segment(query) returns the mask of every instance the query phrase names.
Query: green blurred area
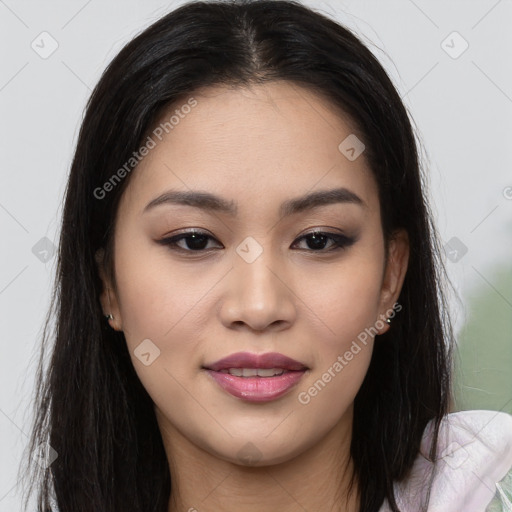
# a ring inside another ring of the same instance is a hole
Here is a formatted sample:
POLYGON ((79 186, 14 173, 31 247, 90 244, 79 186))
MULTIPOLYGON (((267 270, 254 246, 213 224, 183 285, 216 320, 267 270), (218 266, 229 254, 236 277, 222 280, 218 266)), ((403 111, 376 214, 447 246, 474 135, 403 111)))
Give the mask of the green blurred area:
POLYGON ((497 267, 493 272, 486 271, 484 276, 488 283, 482 277, 481 284, 463 298, 467 308, 467 321, 458 335, 458 348, 454 352, 455 365, 454 386, 454 396, 455 402, 452 412, 463 410, 478 409, 502 411, 512 414, 512 266, 497 267))

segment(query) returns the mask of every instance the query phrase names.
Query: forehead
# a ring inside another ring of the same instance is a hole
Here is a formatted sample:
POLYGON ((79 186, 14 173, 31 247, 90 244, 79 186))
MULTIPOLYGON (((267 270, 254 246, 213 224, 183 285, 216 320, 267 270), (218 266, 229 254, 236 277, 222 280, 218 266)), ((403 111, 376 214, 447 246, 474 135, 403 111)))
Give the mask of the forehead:
POLYGON ((240 88, 218 86, 201 89, 177 102, 163 114, 149 133, 155 144, 132 173, 125 195, 130 199, 131 207, 142 209, 155 196, 169 189, 209 191, 240 204, 271 204, 318 189, 345 187, 359 196, 371 207, 376 208, 377 194, 376 185, 363 154, 354 160, 349 160, 340 149, 340 144, 356 131, 350 119, 328 101, 309 90, 292 83, 282 81, 240 88))

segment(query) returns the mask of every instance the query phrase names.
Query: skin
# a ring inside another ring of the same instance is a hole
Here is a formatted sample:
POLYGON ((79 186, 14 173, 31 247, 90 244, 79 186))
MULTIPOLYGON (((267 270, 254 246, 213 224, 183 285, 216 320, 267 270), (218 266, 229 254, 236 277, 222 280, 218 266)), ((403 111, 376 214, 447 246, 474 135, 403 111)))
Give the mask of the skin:
POLYGON ((107 276, 98 252, 99 270, 105 286, 101 298, 104 311, 112 314, 111 327, 124 332, 135 370, 153 400, 170 467, 173 491, 168 512, 187 511, 357 511, 359 501, 355 493, 344 503, 352 463, 349 453, 352 432, 353 402, 368 369, 374 341, 372 335, 348 364, 306 404, 299 403, 298 394, 308 390, 351 346, 361 332, 379 322, 379 335, 390 328, 383 320, 397 301, 407 268, 409 249, 407 234, 399 230, 391 243, 386 267, 377 186, 363 155, 350 162, 337 147, 354 130, 348 118, 315 93, 285 81, 243 88, 212 87, 193 94, 198 103, 146 157, 133 172, 118 209, 115 230, 115 282, 107 276), (240 350, 254 353, 279 352, 305 364, 309 369, 295 388, 280 398, 266 403, 247 402, 224 392, 201 367, 240 350), (207 191, 238 203, 237 216, 167 203, 144 211, 148 203, 169 189, 207 191), (365 204, 335 203, 280 219, 277 207, 284 201, 315 191, 345 187, 362 198, 365 204), (183 238, 178 244, 182 251, 157 243, 159 239, 180 234, 185 229, 197 228, 210 236, 203 252, 193 251, 193 244, 183 238), (351 246, 331 251, 334 242, 327 238, 322 246, 300 238, 314 229, 358 238, 351 246), (249 264, 235 250, 248 237, 255 239, 264 252, 249 264), (161 351, 150 365, 145 366, 133 351, 147 338, 161 351), (254 455, 251 462, 241 458, 244 449, 254 455))

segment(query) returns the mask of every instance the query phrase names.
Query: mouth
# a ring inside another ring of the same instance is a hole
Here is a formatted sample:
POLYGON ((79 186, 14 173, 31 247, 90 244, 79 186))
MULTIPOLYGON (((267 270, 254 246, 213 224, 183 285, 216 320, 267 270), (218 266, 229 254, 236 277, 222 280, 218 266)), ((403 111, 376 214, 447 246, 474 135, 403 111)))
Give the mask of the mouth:
POLYGON ((220 388, 232 395, 243 400, 255 402, 264 402, 274 400, 288 393, 300 380, 309 368, 302 363, 278 353, 254 354, 246 352, 239 352, 215 362, 202 367, 220 388))

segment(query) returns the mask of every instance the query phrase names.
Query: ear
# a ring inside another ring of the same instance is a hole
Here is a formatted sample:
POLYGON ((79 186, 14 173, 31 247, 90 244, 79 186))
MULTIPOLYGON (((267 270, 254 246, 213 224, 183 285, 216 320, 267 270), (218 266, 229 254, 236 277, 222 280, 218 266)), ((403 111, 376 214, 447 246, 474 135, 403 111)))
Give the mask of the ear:
POLYGON ((118 301, 111 282, 107 275, 105 267, 105 252, 102 247, 95 252, 95 259, 97 266, 99 275, 102 282, 102 291, 100 295, 100 301, 104 316, 111 315, 113 316, 107 320, 112 328, 117 331, 122 331, 122 321, 118 301))
POLYGON ((409 255, 409 238, 406 230, 401 229, 394 232, 392 237, 389 242, 388 255, 388 259, 382 282, 380 296, 380 320, 384 322, 384 327, 378 331, 381 335, 391 327, 386 321, 392 311, 394 311, 393 307, 399 297, 405 277, 408 265, 409 255))

